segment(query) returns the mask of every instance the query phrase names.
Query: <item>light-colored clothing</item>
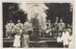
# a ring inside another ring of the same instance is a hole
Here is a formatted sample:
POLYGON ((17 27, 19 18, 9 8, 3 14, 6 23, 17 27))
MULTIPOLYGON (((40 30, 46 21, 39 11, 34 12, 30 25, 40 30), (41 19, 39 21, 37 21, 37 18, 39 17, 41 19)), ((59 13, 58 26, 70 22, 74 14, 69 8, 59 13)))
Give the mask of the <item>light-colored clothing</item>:
POLYGON ((21 41, 22 40, 20 40, 23 29, 23 24, 21 23, 17 23, 15 26, 15 31, 16 33, 14 41, 14 45, 12 46, 19 47, 20 47, 21 43, 20 45, 21 41))
POLYGON ((6 26, 6 31, 9 32, 11 32, 12 31, 14 27, 14 23, 10 23, 6 24, 5 28, 6 26))
POLYGON ((24 25, 24 30, 25 32, 32 31, 32 24, 28 22, 25 22, 24 25))
POLYGON ((22 29, 23 29, 23 24, 21 23, 17 23, 16 26, 17 28, 22 29))
POLYGON ((20 37, 22 36, 18 35, 15 35, 15 37, 13 45, 15 47, 20 47, 20 41, 21 43, 20 37))
POLYGON ((47 33, 51 32, 51 28, 50 28, 46 30, 46 34, 47 33))
POLYGON ((65 33, 63 31, 62 38, 64 47, 65 45, 69 45, 69 36, 70 38, 69 33, 67 30, 65 33))
POLYGON ((74 39, 73 35, 70 37, 69 48, 73 48, 74 46, 74 39))
POLYGON ((62 41, 61 37, 57 37, 57 41, 58 43, 61 42, 62 42, 62 41))
POLYGON ((17 25, 16 23, 15 30, 17 33, 22 34, 23 28, 23 24, 22 23, 18 23, 17 25))
POLYGON ((64 29, 65 25, 64 23, 58 23, 59 31, 62 31, 64 29))
POLYGON ((14 23, 8 23, 8 25, 7 23, 5 27, 6 29, 6 37, 11 37, 11 34, 14 33, 14 25, 15 27, 14 23))

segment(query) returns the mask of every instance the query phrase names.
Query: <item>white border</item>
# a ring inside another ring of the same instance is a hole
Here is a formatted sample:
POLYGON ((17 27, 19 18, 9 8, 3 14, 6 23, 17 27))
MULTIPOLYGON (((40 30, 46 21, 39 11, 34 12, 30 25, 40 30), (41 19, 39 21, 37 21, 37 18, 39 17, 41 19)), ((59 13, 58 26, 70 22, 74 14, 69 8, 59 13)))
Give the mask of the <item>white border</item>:
POLYGON ((27 2, 31 3, 35 2, 33 3, 46 3, 44 2, 49 3, 58 3, 56 2, 61 3, 65 3, 66 2, 67 3, 74 2, 74 0, 2 0, 2 2, 13 2, 17 3, 26 2, 27 4, 27 2))
MULTIPOLYGON (((76 35, 76 30, 75 29, 76 29, 76 14, 75 13, 76 8, 75 6, 76 4, 74 0, 36 0, 35 2, 30 0, 0 0, 0 49, 17 49, 17 48, 3 48, 3 40, 2 40, 2 37, 3 37, 3 28, 2 27, 4 26, 2 24, 3 24, 3 21, 2 20, 3 20, 3 16, 2 16, 2 4, 3 2, 9 2, 10 3, 11 2, 11 3, 20 3, 20 2, 24 2, 24 3, 73 3, 73 6, 74 8, 73 8, 74 10, 73 10, 73 33, 74 33, 74 35, 76 35)), ((59 49, 59 48, 51 48, 51 49, 59 49)), ((25 49, 25 48, 18 48, 18 49, 25 49)), ((74 42, 76 44, 75 40, 76 41, 76 39, 74 39, 74 42)), ((31 49, 31 48, 26 48, 26 49, 31 49)), ((76 45, 75 45, 73 49, 75 48, 76 45)), ((46 48, 42 48, 42 49, 46 49, 46 48)), ((50 48, 47 48, 47 49, 50 49, 50 48)), ((68 48, 68 49, 71 49, 71 48, 68 48)), ((74 37, 76 37, 74 36, 74 37)), ((63 49, 65 49, 63 48, 63 49)), ((32 48, 33 49, 33 48, 32 48)), ((39 49, 40 49, 40 48, 39 49)))

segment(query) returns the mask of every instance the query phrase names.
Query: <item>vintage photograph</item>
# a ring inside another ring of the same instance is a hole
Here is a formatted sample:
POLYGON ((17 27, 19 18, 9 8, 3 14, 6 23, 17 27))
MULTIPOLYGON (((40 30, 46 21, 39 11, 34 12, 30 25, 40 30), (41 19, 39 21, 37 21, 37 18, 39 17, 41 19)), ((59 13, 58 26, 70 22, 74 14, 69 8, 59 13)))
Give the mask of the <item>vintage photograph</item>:
POLYGON ((38 47, 42 48, 46 47, 44 48, 69 48, 73 46, 73 42, 72 44, 73 40, 72 41, 73 34, 73 30, 72 32, 73 26, 72 28, 73 24, 72 26, 73 20, 73 8, 71 3, 12 3, 4 2, 2 3, 3 15, 3 48, 7 48, 11 47, 12 48, 40 48, 38 47))

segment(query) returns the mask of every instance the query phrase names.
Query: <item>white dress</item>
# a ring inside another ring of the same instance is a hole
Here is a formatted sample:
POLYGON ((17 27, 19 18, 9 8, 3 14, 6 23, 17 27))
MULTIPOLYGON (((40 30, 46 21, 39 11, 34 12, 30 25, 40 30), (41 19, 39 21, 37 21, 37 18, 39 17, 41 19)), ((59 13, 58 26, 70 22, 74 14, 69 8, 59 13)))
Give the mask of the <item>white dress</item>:
POLYGON ((64 34, 64 31, 62 35, 63 45, 69 45, 69 32, 67 30, 64 34))
POLYGON ((22 36, 18 35, 15 35, 14 43, 13 46, 16 47, 20 47, 20 41, 21 43, 20 38, 22 36))
POLYGON ((58 43, 61 42, 62 42, 62 41, 61 37, 57 37, 57 41, 58 43))
POLYGON ((69 48, 73 48, 74 46, 74 41, 75 43, 74 39, 75 40, 73 36, 73 35, 70 37, 69 48))

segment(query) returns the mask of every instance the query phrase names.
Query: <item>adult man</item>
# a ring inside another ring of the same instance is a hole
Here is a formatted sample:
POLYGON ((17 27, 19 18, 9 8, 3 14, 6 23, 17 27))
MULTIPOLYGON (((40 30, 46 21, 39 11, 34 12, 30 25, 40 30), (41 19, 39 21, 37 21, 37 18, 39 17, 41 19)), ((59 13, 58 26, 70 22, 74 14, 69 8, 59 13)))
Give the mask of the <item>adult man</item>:
POLYGON ((14 22, 13 24, 12 20, 10 20, 9 23, 7 23, 5 27, 6 29, 6 37, 11 38, 12 36, 13 31, 14 27, 14 22))

